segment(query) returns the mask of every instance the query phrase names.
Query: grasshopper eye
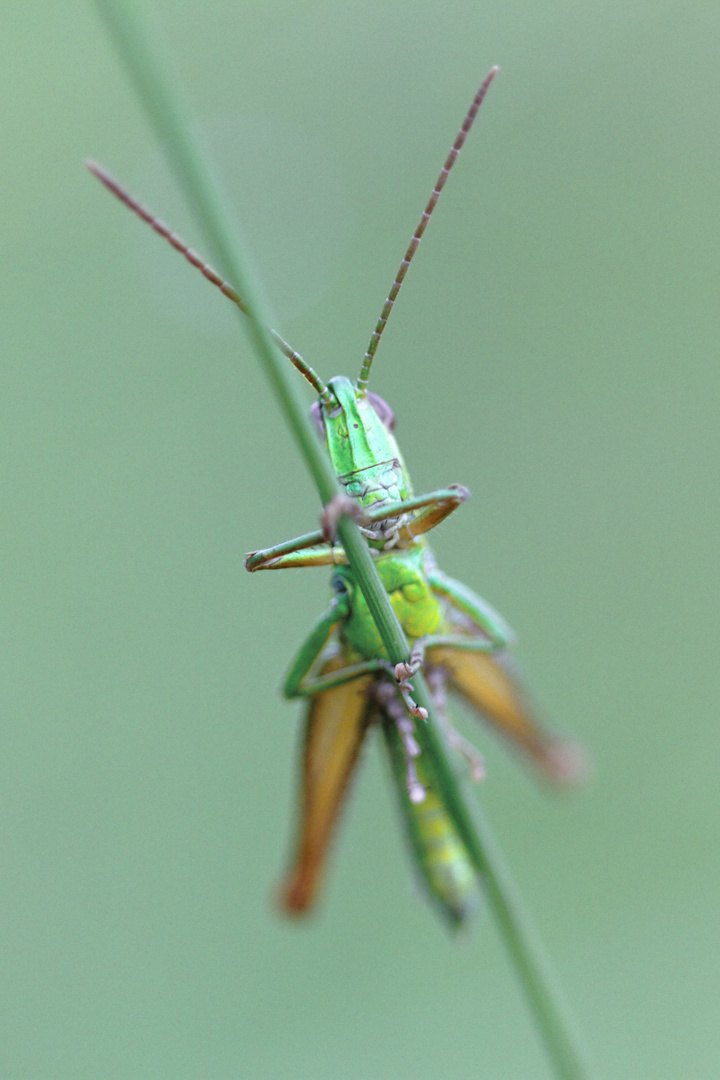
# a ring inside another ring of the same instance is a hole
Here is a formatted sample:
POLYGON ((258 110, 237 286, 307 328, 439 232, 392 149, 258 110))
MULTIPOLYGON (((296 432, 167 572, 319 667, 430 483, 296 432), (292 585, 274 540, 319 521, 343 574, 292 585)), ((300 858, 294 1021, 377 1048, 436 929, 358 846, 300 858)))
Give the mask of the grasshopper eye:
POLYGON ((376 414, 387 431, 393 432, 395 427, 395 415, 393 410, 385 400, 378 395, 370 391, 367 395, 369 401, 376 414))
POLYGON ((322 413, 322 406, 318 400, 311 405, 309 412, 310 418, 321 439, 325 439, 325 430, 322 413))

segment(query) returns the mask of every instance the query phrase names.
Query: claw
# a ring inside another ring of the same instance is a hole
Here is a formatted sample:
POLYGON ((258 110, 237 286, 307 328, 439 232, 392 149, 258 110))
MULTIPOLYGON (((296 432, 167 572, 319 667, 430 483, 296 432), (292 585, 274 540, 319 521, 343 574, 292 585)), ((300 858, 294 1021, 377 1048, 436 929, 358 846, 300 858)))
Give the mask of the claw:
POLYGON ((394 674, 408 711, 414 716, 426 722, 428 716, 427 710, 417 705, 411 695, 412 688, 408 682, 420 669, 424 661, 425 651, 425 638, 420 638, 414 643, 409 660, 398 663, 394 668, 394 674))
MULTIPOLYGON (((425 789, 419 781, 416 774, 412 777, 408 776, 407 787, 410 800, 413 804, 418 804, 424 801, 426 797, 426 793, 425 789)), ((415 773, 414 766, 412 766, 412 772, 415 773)))
POLYGON ((344 494, 336 494, 323 508, 320 520, 324 540, 331 545, 335 542, 338 522, 342 516, 349 516, 360 525, 367 524, 367 517, 363 509, 355 500, 344 494))
POLYGON ((403 698, 407 709, 410 714, 424 721, 428 720, 428 712, 424 707, 418 706, 411 695, 411 685, 403 681, 398 683, 398 688, 403 698))
POLYGON ((465 760, 468 766, 471 779, 476 782, 484 780, 486 776, 486 770, 484 760, 481 754, 470 742, 448 723, 444 728, 445 735, 449 745, 453 747, 465 760))
POLYGON ((413 677, 421 668, 425 658, 425 638, 419 638, 413 646, 409 660, 400 662, 396 665, 394 670, 396 678, 400 684, 413 677))

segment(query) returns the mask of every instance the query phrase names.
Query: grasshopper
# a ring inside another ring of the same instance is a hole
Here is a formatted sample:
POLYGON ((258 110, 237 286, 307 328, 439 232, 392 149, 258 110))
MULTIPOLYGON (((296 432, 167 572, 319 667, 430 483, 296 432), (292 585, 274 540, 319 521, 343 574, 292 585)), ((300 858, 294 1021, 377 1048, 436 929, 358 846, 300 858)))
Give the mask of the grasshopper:
MULTIPOLYGON (((272 330, 277 345, 319 395, 310 415, 327 448, 343 493, 324 508, 321 529, 246 556, 249 572, 332 565, 332 600, 299 649, 284 683, 285 698, 307 698, 298 831, 291 865, 280 894, 286 911, 297 915, 313 907, 330 843, 367 731, 376 724, 382 727, 410 847, 429 895, 452 926, 462 924, 477 904, 478 874, 437 791, 432 760, 420 753, 413 724, 428 717, 413 701, 408 679, 421 668, 426 675, 447 741, 467 759, 474 779, 483 777, 482 757, 448 722, 445 704, 446 689, 459 695, 554 781, 575 779, 580 760, 572 745, 549 734, 535 718, 507 651, 515 636, 504 620, 486 601, 439 569, 424 536, 468 499, 468 490, 458 484, 416 497, 394 435, 395 417, 388 403, 367 388, 371 365, 399 290, 445 183, 498 68, 492 68, 478 89, 430 196, 375 327, 356 382, 340 375, 325 383, 290 345, 272 330), (344 550, 334 539, 339 515, 351 514, 357 521, 373 555, 378 573, 413 650, 409 661, 392 667, 366 602, 354 578, 344 550)), ((243 311, 243 299, 198 255, 95 162, 87 167, 126 205, 194 265, 243 311)))

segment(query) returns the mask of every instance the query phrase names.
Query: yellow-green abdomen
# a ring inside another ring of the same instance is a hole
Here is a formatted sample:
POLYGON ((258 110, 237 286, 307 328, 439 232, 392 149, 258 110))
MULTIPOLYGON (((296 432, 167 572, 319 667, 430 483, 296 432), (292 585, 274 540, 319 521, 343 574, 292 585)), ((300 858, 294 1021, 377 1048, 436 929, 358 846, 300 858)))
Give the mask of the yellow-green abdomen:
POLYGON ((433 789, 431 771, 421 755, 415 762, 419 779, 427 793, 422 803, 412 803, 406 791, 404 754, 395 723, 387 716, 383 722, 383 730, 391 761, 401 813, 404 819, 407 838, 430 898, 437 904, 452 926, 458 927, 477 909, 479 892, 477 875, 466 850, 444 805, 433 789))
MULTIPOLYGON (((394 610, 411 644, 421 637, 436 633, 440 627, 442 619, 442 610, 439 602, 430 589, 424 569, 425 548, 418 545, 410 549, 395 551, 379 556, 375 561, 381 580, 387 592, 394 610)), ((361 592, 355 586, 351 613, 342 629, 343 637, 352 649, 362 658, 387 657, 384 645, 361 592)))

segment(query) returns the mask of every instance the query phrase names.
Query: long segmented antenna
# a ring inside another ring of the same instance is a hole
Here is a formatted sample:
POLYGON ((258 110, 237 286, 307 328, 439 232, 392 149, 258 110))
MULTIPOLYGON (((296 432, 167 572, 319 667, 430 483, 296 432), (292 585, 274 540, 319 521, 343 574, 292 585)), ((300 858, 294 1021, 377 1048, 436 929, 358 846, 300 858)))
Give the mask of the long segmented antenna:
POLYGON ((430 217, 436 205, 449 173, 457 159, 491 82, 499 70, 499 66, 494 66, 483 81, 474 98, 443 167, 403 259, 370 340, 356 385, 356 390, 359 397, 365 397, 370 370, 377 348, 410 263, 418 247, 430 217))
MULTIPOLYGON (((181 254, 246 315, 248 314, 247 307, 242 299, 229 283, 222 279, 220 275, 160 219, 139 202, 110 174, 99 163, 88 159, 85 164, 89 171, 98 178, 110 192, 181 254)), ((274 329, 270 329, 271 336, 282 352, 312 386, 326 405, 334 405, 333 395, 318 375, 288 343, 274 329)))

